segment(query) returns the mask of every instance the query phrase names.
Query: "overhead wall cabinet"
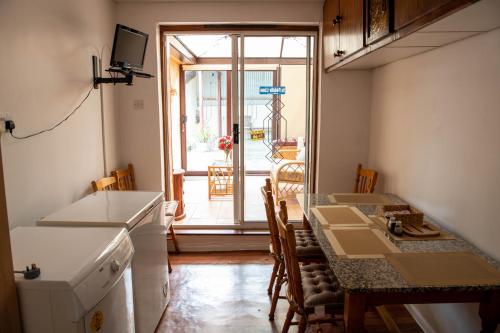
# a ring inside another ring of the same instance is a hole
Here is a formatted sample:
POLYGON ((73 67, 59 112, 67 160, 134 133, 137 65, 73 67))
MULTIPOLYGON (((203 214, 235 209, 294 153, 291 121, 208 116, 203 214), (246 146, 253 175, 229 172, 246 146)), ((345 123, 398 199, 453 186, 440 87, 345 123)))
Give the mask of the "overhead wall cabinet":
MULTIPOLYGON (((398 45, 397 41, 414 33, 478 1, 479 0, 413 0, 409 1, 393 0, 326 0, 323 9, 323 52, 324 68, 328 71, 343 67, 380 49, 387 47, 397 49, 379 53, 378 59, 362 62, 366 68, 374 67, 428 50, 431 43, 421 42, 421 45, 411 45, 422 49, 418 50, 402 50, 403 46, 398 45)), ((495 0, 481 0, 480 3, 485 3, 484 7, 490 6, 490 11, 496 9, 495 0)), ((466 31, 467 22, 464 22, 464 29, 458 31, 466 31)), ((357 68, 351 66, 345 68, 357 68)))
POLYGON ((323 35, 324 37, 323 52, 325 68, 329 67, 339 62, 360 50, 363 48, 364 23, 363 0, 326 0, 323 12, 324 17, 323 24, 323 35))
POLYGON ((385 37, 390 33, 393 32, 394 11, 393 10, 393 1, 389 0, 365 0, 365 44, 368 45, 373 43, 385 37))
POLYGON ((399 30, 408 26, 414 24, 420 27, 432 21, 436 16, 439 17, 447 13, 461 3, 470 3, 471 1, 441 0, 425 0, 403 1, 398 1, 396 0, 394 4, 396 13, 394 23, 395 29, 399 30))

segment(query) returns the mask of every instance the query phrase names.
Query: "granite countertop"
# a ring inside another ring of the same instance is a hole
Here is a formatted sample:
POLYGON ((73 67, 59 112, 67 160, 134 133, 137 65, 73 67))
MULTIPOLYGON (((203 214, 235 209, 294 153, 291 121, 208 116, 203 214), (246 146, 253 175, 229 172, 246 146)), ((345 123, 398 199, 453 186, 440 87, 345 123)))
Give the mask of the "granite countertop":
MULTIPOLYGON (((311 211, 312 207, 323 205, 332 205, 327 194, 305 194, 297 198, 328 260, 331 267, 338 279, 342 288, 350 292, 413 292, 436 291, 478 291, 496 289, 500 289, 500 285, 492 285, 488 286, 480 285, 458 286, 416 286, 408 284, 386 259, 356 259, 340 258, 336 255, 324 233, 324 229, 311 211)), ((399 241, 391 240, 403 252, 472 252, 480 256, 496 268, 500 270, 500 263, 485 254, 468 242, 440 225, 426 216, 426 220, 438 226, 456 238, 452 240, 441 240, 399 241)), ((367 215, 374 215, 378 209, 377 205, 364 204, 355 206, 367 215)), ((405 202, 397 196, 392 194, 384 194, 394 204, 405 204, 405 202)))

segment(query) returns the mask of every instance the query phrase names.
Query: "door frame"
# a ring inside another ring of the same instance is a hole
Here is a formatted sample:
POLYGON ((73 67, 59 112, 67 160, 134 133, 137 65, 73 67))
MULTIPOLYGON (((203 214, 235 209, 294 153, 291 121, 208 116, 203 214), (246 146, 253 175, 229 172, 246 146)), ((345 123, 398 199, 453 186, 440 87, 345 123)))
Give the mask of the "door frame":
MULTIPOLYGON (((315 42, 312 48, 313 56, 311 67, 312 71, 310 89, 310 113, 307 120, 309 124, 309 132, 306 139, 309 143, 306 158, 308 162, 307 187, 304 192, 314 192, 317 186, 317 153, 318 131, 319 79, 321 71, 319 64, 320 26, 308 24, 289 25, 281 24, 215 24, 163 24, 159 26, 159 45, 161 64, 161 96, 163 148, 164 184, 167 201, 172 199, 172 165, 171 142, 170 138, 171 132, 170 128, 171 118, 169 110, 169 95, 166 89, 169 82, 165 79, 168 75, 168 63, 166 63, 168 50, 166 40, 167 35, 180 34, 241 34, 245 36, 268 36, 275 35, 285 36, 290 35, 295 36, 300 35, 313 37, 315 42)), ((235 221, 234 225, 209 226, 218 229, 267 229, 266 225, 261 222, 246 221, 240 224, 235 221)))

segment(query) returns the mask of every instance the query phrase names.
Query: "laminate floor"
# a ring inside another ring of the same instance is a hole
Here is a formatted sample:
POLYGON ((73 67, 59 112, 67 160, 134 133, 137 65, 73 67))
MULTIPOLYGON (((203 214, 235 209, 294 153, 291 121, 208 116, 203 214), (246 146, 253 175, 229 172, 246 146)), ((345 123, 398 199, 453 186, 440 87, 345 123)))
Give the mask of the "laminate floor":
MULTIPOLYGON (((237 253, 222 253, 190 254, 171 255, 171 262, 173 266, 173 271, 170 276, 171 290, 171 301, 157 329, 157 333, 175 333, 192 332, 215 333, 224 332, 231 333, 248 332, 254 333, 281 332, 282 327, 288 305, 286 300, 279 300, 274 322, 268 320, 268 313, 270 305, 270 299, 267 293, 267 287, 272 268, 267 254, 260 252, 241 252, 237 253)), ((401 332, 414 333, 423 332, 403 306, 392 306, 387 308, 401 332)), ((381 319, 373 310, 366 314, 365 322, 368 333, 379 333, 388 331, 381 319)), ((338 327, 324 326, 324 332, 344 332, 338 327)), ((292 325, 290 332, 297 332, 297 327, 292 325)))

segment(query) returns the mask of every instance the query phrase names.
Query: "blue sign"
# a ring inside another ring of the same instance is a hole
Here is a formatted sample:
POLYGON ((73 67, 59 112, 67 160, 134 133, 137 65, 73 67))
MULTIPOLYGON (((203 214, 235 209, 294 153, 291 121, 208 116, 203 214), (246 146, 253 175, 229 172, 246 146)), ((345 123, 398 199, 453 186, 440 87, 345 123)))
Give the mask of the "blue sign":
POLYGON ((272 94, 273 95, 284 95, 286 91, 286 87, 284 86, 260 86, 259 89, 259 94, 266 95, 272 94))

